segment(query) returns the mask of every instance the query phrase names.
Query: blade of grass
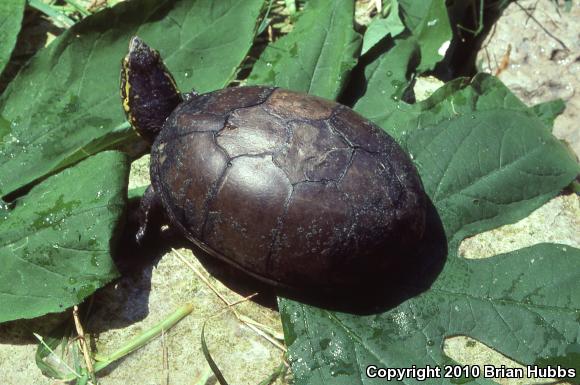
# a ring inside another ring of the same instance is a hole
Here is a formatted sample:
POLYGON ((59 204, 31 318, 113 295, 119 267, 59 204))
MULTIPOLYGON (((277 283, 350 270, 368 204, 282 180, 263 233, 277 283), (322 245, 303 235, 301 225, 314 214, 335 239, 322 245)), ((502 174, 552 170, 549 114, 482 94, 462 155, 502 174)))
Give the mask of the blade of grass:
POLYGON ((269 0, 269 2, 268 7, 264 16, 261 22, 257 33, 258 35, 262 33, 268 26, 270 24, 271 20, 269 17, 272 6, 274 0, 269 0))
POLYGON ((115 361, 140 348, 162 333, 162 332, 171 328, 187 315, 191 313, 193 309, 193 305, 187 304, 181 307, 163 321, 153 327, 135 338, 119 349, 108 356, 106 360, 95 363, 95 373, 103 369, 115 361))
POLYGON ((75 21, 69 18, 65 15, 57 11, 49 5, 44 3, 40 0, 28 0, 28 4, 33 8, 34 8, 50 17, 54 21, 59 24, 63 27, 68 28, 75 24, 75 21))
POLYGON ((207 320, 202 324, 201 337, 202 351, 208 363, 220 385, 229 385, 219 368, 211 356, 210 352, 209 352, 205 338, 205 328, 207 320))
MULTIPOLYGON (((193 305, 189 304, 186 304, 177 309, 177 310, 164 320, 130 341, 119 349, 108 356, 104 357, 100 356, 94 366, 94 372, 97 373, 119 359, 131 353, 147 344, 154 338, 158 336, 165 331, 171 328, 186 316, 190 314, 193 309, 193 305)), ((64 381, 70 381, 82 378, 82 376, 77 373, 65 364, 70 370, 74 374, 62 379, 64 381)), ((36 337, 43 343, 41 335, 36 337)))
POLYGON ((40 335, 36 333, 32 333, 46 349, 65 367, 72 373, 72 377, 68 377, 67 381, 73 380, 74 379, 81 378, 82 376, 72 368, 53 351, 44 340, 44 338, 40 335))

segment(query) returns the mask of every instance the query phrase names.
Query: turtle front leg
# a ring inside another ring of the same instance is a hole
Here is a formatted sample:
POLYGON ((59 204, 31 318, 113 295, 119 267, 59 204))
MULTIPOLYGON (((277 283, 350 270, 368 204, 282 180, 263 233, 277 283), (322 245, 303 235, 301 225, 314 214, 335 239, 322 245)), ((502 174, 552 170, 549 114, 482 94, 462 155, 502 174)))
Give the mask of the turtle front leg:
POLYGON ((163 215, 163 209, 161 201, 157 194, 155 192, 151 184, 146 190, 140 202, 138 215, 139 227, 135 237, 138 244, 143 244, 146 234, 150 231, 151 223, 160 223, 163 215))

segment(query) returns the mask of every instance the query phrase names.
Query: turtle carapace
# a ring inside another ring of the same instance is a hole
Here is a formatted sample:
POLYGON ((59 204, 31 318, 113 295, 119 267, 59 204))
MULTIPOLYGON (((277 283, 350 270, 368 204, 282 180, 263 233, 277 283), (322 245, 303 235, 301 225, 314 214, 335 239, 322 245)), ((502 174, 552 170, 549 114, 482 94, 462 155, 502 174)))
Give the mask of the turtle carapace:
MULTIPOLYGON (((158 53, 135 36, 122 65, 121 87, 122 103, 129 120, 138 133, 152 145, 150 171, 152 185, 141 202, 144 214, 155 200, 159 200, 171 224, 192 242, 207 252, 266 282, 280 286, 300 289, 346 287, 364 282, 369 273, 398 274, 397 267, 423 235, 425 223, 426 199, 418 173, 407 155, 392 138, 376 125, 344 105, 317 97, 280 88, 256 86, 229 88, 199 95, 193 92, 182 96, 158 53)), ((144 236, 147 221, 145 214, 138 236, 144 236)))

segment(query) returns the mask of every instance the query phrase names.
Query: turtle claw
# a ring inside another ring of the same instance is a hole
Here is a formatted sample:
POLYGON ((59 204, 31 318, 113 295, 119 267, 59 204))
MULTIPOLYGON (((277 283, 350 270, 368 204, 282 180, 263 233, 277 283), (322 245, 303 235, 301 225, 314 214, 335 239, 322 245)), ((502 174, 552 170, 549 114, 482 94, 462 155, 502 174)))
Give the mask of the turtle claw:
POLYGON ((185 102, 189 101, 198 96, 199 96, 199 93, 195 92, 197 91, 192 90, 191 92, 185 93, 182 96, 185 102))
POLYGON ((146 222, 144 223, 140 223, 140 225, 135 237, 136 242, 139 246, 143 245, 146 232, 147 229, 146 222))

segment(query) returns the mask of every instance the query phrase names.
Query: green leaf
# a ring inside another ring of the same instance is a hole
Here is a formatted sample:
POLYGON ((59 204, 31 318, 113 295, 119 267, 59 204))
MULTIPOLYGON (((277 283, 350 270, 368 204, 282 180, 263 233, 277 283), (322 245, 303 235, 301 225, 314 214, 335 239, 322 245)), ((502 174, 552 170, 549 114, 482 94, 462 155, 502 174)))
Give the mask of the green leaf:
POLYGON ((463 116, 434 125, 422 128, 412 135, 407 142, 408 149, 416 163, 428 194, 436 206, 452 242, 457 244, 465 237, 522 218, 554 196, 575 178, 578 169, 558 140, 545 131, 543 125, 536 119, 529 118, 526 114, 498 109, 490 111, 475 111, 472 116, 463 116))
MULTIPOLYGON (((413 158, 422 177, 426 190, 437 207, 449 234, 457 243, 467 236, 522 218, 545 202, 570 183, 578 173, 578 166, 561 143, 548 132, 534 111, 528 108, 497 79, 480 73, 466 88, 465 78, 448 83, 425 101, 414 105, 399 103, 374 116, 365 114, 400 141, 413 158)), ((368 92, 355 107, 362 114, 378 105, 375 101, 381 83, 370 80, 368 92)))
POLYGON ((388 36, 394 38, 402 32, 404 31, 405 27, 399 16, 399 5, 397 0, 391 0, 388 16, 383 18, 379 15, 376 16, 369 25, 364 35, 361 55, 364 54, 381 40, 388 36))
POLYGON ((0 45, 0 74, 2 73, 11 56, 13 50, 16 43, 17 37, 21 28, 22 19, 24 14, 25 0, 3 0, 0 4, 0 42, 2 42, 0 45))
POLYGON ((414 39, 405 39, 403 40, 395 40, 395 46, 365 68, 366 91, 363 97, 355 104, 354 109, 364 116, 382 127, 396 139, 400 137, 405 126, 399 123, 407 121, 414 113, 415 107, 401 101, 402 96, 408 89, 411 83, 411 77, 416 68, 415 58, 419 55, 419 47, 414 39))
POLYGON ((160 50, 181 89, 189 91, 194 86, 201 92, 222 88, 232 80, 253 41, 257 20, 263 0, 227 0, 216 2, 211 0, 177 1, 140 0, 123 3, 87 18, 67 31, 37 55, 9 86, 0 100, 0 116, 11 123, 11 131, 0 144, 0 197, 8 194, 36 180, 91 154, 135 140, 136 136, 129 130, 122 109, 119 94, 120 61, 126 53, 130 37, 137 34, 153 47, 160 50))
POLYGON ((32 318, 43 314, 62 311, 66 308, 78 303, 118 275, 111 257, 111 251, 115 244, 125 205, 129 162, 124 154, 117 152, 104 152, 90 158, 47 179, 35 187, 24 197, 18 200, 14 208, 4 214, 0 227, 2 238, 0 244, 0 322, 22 318, 32 318))
MULTIPOLYGON (((580 250, 556 245, 540 245, 484 260, 465 260, 457 256, 459 242, 466 237, 522 218, 558 193, 577 176, 579 167, 566 150, 546 129, 539 118, 495 78, 479 74, 468 85, 464 78, 448 83, 425 101, 412 106, 404 104, 388 105, 379 115, 386 130, 395 133, 415 161, 427 192, 440 216, 448 243, 447 262, 430 289, 385 312, 367 317, 323 310, 281 298, 280 305, 290 357, 297 384, 330 383, 334 384, 373 383, 365 374, 366 365, 372 364, 386 368, 421 367, 448 363, 450 359, 444 356, 442 342, 446 336, 468 335, 524 364, 532 364, 542 358, 552 362, 568 362, 580 341, 579 315, 580 311, 580 250), (388 110, 402 107, 410 109, 408 115, 388 110)), ((358 105, 372 110, 372 104, 380 109, 380 103, 364 99, 378 97, 373 89, 381 84, 369 81, 369 89, 358 105)), ((400 290, 410 293, 416 292, 424 282, 410 282, 400 290)), ((426 246, 425 260, 431 260, 436 256, 431 248, 426 246)), ((402 383, 421 383, 406 378, 402 383)), ((476 383, 490 383, 481 377, 476 383)), ((451 383, 442 379, 436 383, 451 383)))
POLYGON ((547 128, 551 129, 553 128, 555 119, 563 112, 566 107, 565 102, 561 99, 557 99, 551 101, 540 103, 531 107, 532 111, 539 117, 547 128))
POLYGON ((359 50, 361 41, 360 36, 353 29, 353 18, 354 6, 352 0, 310 0, 296 23, 293 31, 267 47, 255 64, 247 84, 273 85, 332 99, 337 97, 346 81, 350 70, 356 63, 356 57, 359 50))
POLYGON ((428 0, 424 1, 404 0, 399 0, 402 13, 403 20, 406 26, 412 33, 420 47, 421 55, 421 60, 418 68, 418 72, 423 72, 431 70, 444 56, 452 37, 452 32, 446 7, 445 0, 428 0))
MULTIPOLYGON (((561 245, 544 244, 479 261, 455 258, 448 262, 444 272, 429 291, 381 314, 362 316, 327 311, 290 301, 283 300, 281 311, 287 318, 285 334, 295 338, 290 341, 289 360, 293 368, 296 384, 373 384, 377 382, 365 376, 366 365, 390 368, 422 367, 440 365, 448 360, 443 354, 443 340, 456 335, 468 335, 523 363, 532 364, 540 357, 550 357, 552 365, 563 363, 570 350, 580 342, 578 320, 580 312, 580 271, 572 266, 580 264, 580 250, 561 245)), ((402 381, 391 381, 397 384, 422 384, 419 380, 406 378, 402 381)), ((451 380, 441 378, 432 383, 451 384, 451 380)), ((475 383, 487 383, 481 377, 475 383)))
POLYGON ((480 75, 475 77, 468 87, 454 91, 463 81, 458 81, 450 85, 451 90, 440 90, 419 106, 424 110, 417 119, 408 121, 405 145, 414 160, 423 180, 426 191, 436 206, 445 226, 448 239, 456 244, 466 237, 522 218, 554 196, 571 182, 578 173, 578 166, 561 143, 547 131, 540 120, 497 79, 487 75, 480 75), (433 105, 431 99, 442 99, 442 103, 433 105))

